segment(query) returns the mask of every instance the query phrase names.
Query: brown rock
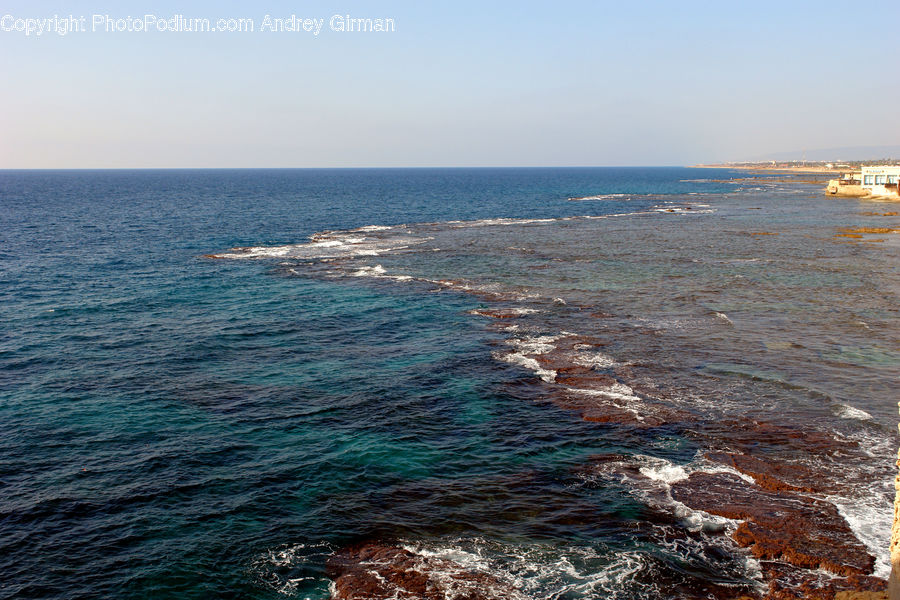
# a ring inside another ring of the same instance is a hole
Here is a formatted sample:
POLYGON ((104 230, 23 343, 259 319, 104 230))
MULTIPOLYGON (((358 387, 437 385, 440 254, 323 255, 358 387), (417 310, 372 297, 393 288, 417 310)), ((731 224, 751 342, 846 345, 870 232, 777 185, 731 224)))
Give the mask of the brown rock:
POLYGON ((834 597, 837 600, 888 600, 888 593, 886 590, 879 592, 855 591, 845 591, 836 593, 834 597))
POLYGON ((836 577, 806 571, 783 563, 773 562, 762 562, 763 575, 769 581, 769 589, 764 600, 875 600, 886 599, 886 580, 877 577, 853 575, 848 577, 836 577))
POLYGON ((618 381, 613 377, 604 373, 594 372, 579 366, 575 368, 567 368, 553 369, 557 372, 556 383, 573 387, 584 388, 607 387, 615 384, 618 381))
POLYGON ((795 453, 799 456, 810 454, 829 456, 844 455, 857 451, 859 442, 838 439, 831 433, 770 422, 746 419, 730 419, 715 423, 711 423, 703 431, 719 447, 722 440, 726 441, 730 451, 739 450, 743 453, 748 454, 761 447, 777 449, 783 452, 795 453))
POLYGON ((768 457, 764 459, 757 456, 735 453, 714 453, 707 454, 707 458, 713 461, 728 465, 740 472, 753 478, 760 487, 772 491, 794 491, 820 493, 834 491, 832 486, 824 481, 821 473, 801 465, 789 463, 768 457))
POLYGON ((744 521, 733 535, 737 543, 748 548, 755 557, 762 559, 779 559, 794 565, 810 569, 822 568, 839 575, 869 575, 874 568, 874 559, 855 537, 846 522, 832 504, 790 492, 771 492, 727 473, 693 473, 688 479, 672 485, 672 497, 691 507, 728 518, 744 521))
MULTIPOLYGON (((695 473, 686 481, 671 484, 671 497, 690 506, 729 518, 745 520, 735 537, 739 544, 751 547, 751 552, 762 557, 761 566, 768 589, 761 597, 767 600, 879 600, 886 587, 885 579, 862 574, 858 571, 871 571, 872 561, 832 505, 790 492, 778 493, 764 490, 737 477, 725 474, 695 473), (838 575, 815 569, 829 566, 829 562, 840 562, 831 571, 841 571, 845 575, 838 575), (773 557, 761 556, 767 553, 773 557)), ((646 479, 634 457, 618 454, 592 455, 589 464, 579 471, 581 476, 607 478, 615 482, 627 477, 634 484, 646 479)), ((677 597, 692 598, 727 598, 731 600, 759 600, 759 596, 747 591, 737 599, 734 591, 722 590, 722 594, 709 592, 705 594, 686 593, 677 597)), ((665 491, 646 488, 651 510, 642 518, 662 521, 664 515, 651 509, 658 500, 660 506, 666 505, 665 491)))
POLYGON ((601 319, 613 318, 615 315, 606 312, 600 311, 597 311, 589 313, 589 316, 595 318, 603 318, 601 319))
POLYGON ((472 600, 506 600, 525 599, 524 595, 507 583, 489 574, 468 569, 450 560, 420 555, 400 547, 377 543, 368 543, 348 548, 332 557, 328 565, 330 576, 335 580, 335 590, 332 600, 472 600))
POLYGON ((892 228, 866 227, 851 228, 847 227, 845 228, 839 228, 839 232, 849 234, 887 234, 900 233, 900 229, 892 228))

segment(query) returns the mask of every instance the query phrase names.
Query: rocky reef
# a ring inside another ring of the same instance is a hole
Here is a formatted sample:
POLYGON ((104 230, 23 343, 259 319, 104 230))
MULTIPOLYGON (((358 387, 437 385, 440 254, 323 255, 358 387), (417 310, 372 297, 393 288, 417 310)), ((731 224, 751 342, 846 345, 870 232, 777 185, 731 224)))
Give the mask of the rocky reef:
POLYGON ((334 580, 333 600, 525 600, 525 596, 509 584, 489 574, 471 569, 450 560, 418 554, 396 545, 380 543, 365 543, 347 548, 333 556, 329 562, 329 572, 334 580))

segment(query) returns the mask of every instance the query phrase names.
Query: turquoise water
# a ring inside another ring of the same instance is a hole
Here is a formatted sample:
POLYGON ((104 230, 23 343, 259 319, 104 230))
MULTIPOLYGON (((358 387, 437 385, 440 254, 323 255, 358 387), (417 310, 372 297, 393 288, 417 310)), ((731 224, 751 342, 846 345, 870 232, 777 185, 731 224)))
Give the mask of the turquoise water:
MULTIPOLYGON (((445 555, 499 575, 534 597, 574 598, 700 595, 714 582, 737 592, 757 589, 757 577, 745 554, 723 537, 694 532, 624 482, 585 475, 597 455, 637 456, 649 470, 695 465, 702 453, 729 442, 714 425, 725 414, 755 415, 856 439, 866 451, 842 464, 850 522, 857 513, 888 514, 893 405, 891 390, 900 369, 897 351, 895 245, 836 243, 836 226, 886 223, 890 217, 862 217, 859 204, 820 200, 810 189, 771 184, 760 187, 714 181, 705 169, 538 169, 0 172, 0 558, 0 597, 330 597, 326 558, 348 543, 382 540, 445 555), (637 403, 644 385, 668 390, 669 403, 696 419, 649 428, 585 421, 579 411, 565 408, 533 364, 564 331, 603 338, 602 358, 630 368, 615 373, 637 403), (476 313, 496 309, 520 309, 517 319, 490 320, 476 313), (853 488, 861 473, 872 486, 853 488)), ((864 542, 880 543, 886 527, 851 521, 864 542)))

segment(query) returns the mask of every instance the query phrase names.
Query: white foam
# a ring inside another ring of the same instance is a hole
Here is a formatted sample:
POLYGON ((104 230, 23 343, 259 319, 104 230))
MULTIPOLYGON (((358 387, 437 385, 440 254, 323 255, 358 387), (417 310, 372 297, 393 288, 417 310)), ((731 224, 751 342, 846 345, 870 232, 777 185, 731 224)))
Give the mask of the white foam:
POLYGON ((870 457, 877 460, 871 463, 870 467, 876 465, 882 466, 888 463, 884 461, 889 461, 893 464, 893 457, 896 453, 895 443, 893 437, 869 427, 862 427, 850 432, 842 433, 839 430, 834 432, 838 439, 850 440, 857 443, 860 450, 870 457))
POLYGON ((273 247, 257 247, 233 248, 231 253, 224 253, 212 255, 216 258, 227 259, 245 259, 266 258, 283 257, 288 255, 295 246, 275 246, 273 247))
POLYGON ((511 308, 485 309, 474 309, 467 312, 470 314, 484 316, 506 315, 519 316, 526 316, 526 315, 538 313, 539 311, 535 309, 520 307, 515 307, 511 308))
POLYGON ((651 212, 662 213, 689 214, 710 214, 715 212, 715 210, 707 207, 710 206, 700 203, 667 201, 650 208, 651 212), (697 208, 692 208, 696 206, 697 208))
POLYGON ((835 431, 837 438, 857 442, 860 450, 874 461, 859 461, 854 465, 859 471, 854 478, 860 483, 848 486, 849 494, 840 496, 836 495, 827 497, 847 522, 850 529, 876 559, 875 574, 880 577, 888 577, 890 570, 889 546, 893 519, 893 507, 895 494, 894 483, 895 470, 892 466, 896 456, 896 448, 893 436, 872 425, 862 425, 845 435, 835 431))
POLYGON ((363 276, 374 277, 378 277, 384 275, 386 271, 381 265, 376 265, 374 266, 364 266, 357 270, 353 275, 359 277, 363 276))
POLYGON ((530 219, 519 218, 495 218, 491 219, 484 219, 468 221, 449 221, 445 223, 455 228, 495 226, 519 225, 541 223, 550 223, 560 220, 556 218, 530 219))
POLYGON ((644 578, 639 581, 637 576, 648 568, 648 562, 640 551, 621 551, 599 547, 570 545, 562 546, 537 544, 519 545, 476 538, 462 538, 428 543, 407 543, 402 547, 415 554, 450 561, 468 571, 490 574, 520 592, 510 596, 508 590, 497 590, 496 597, 503 597, 504 593, 513 600, 524 598, 542 598, 557 600, 564 598, 616 598, 638 594, 647 597, 655 595, 655 586, 644 578))
POLYGON ((872 415, 865 411, 846 404, 841 404, 837 412, 838 416, 842 418, 859 420, 864 421, 872 420, 872 415))
POLYGON ((535 357, 551 352, 557 347, 552 344, 566 334, 565 333, 557 335, 531 336, 509 338, 505 343, 516 348, 516 352, 506 353, 495 353, 494 357, 502 361, 518 365, 531 370, 543 380, 548 383, 554 383, 557 375, 555 370, 546 369, 542 367, 535 357))
POLYGON ((362 256, 374 256, 406 249, 410 246, 424 243, 432 238, 407 236, 369 237, 350 234, 353 232, 329 232, 316 233, 310 237, 310 242, 290 245, 246 247, 234 248, 229 252, 211 255, 216 258, 237 259, 287 258, 324 260, 362 256))
POLYGON ((308 565, 315 567, 325 561, 335 553, 331 545, 326 542, 314 544, 296 544, 266 551, 263 555, 253 561, 252 568, 264 582, 278 593, 288 596, 295 596, 300 584, 306 582, 315 582, 318 588, 327 587, 334 593, 334 583, 323 576, 308 576, 290 577, 282 573, 304 568, 308 565))
POLYGON ((622 193, 613 193, 611 194, 602 194, 579 197, 571 197, 567 200, 574 201, 581 201, 604 200, 628 200, 633 195, 622 193))
POLYGON ((664 458, 642 455, 636 455, 628 459, 603 464, 601 474, 617 476, 629 493, 648 505, 660 510, 670 511, 678 520, 680 526, 692 532, 718 533, 737 526, 737 522, 729 519, 691 508, 673 498, 671 492, 671 485, 686 479, 695 471, 716 472, 716 468, 709 469, 710 463, 699 453, 691 463, 684 465, 678 465, 664 458), (642 477, 633 477, 634 468, 642 477))
MULTIPOLYGON (((551 223, 561 221, 602 219, 651 214, 648 210, 604 215, 585 215, 555 218, 501 218, 391 226, 368 225, 346 231, 325 231, 312 234, 308 243, 273 246, 258 246, 233 248, 227 252, 208 255, 214 258, 233 259, 260 259, 278 257, 322 260, 360 256, 377 256, 384 253, 401 250, 434 239, 430 237, 419 237, 412 234, 413 230, 427 231, 437 227, 457 229, 462 228, 492 226, 508 226, 551 223)), ((664 212, 668 209, 658 208, 664 212)), ((704 212, 696 210, 688 212, 704 212)), ((522 296, 527 299, 532 296, 522 296)))
MULTIPOLYGON (((573 361, 576 365, 598 369, 603 369, 612 367, 618 364, 613 358, 601 352, 580 352, 574 357, 573 361)), ((573 348, 577 350, 585 345, 577 345, 573 348)))
POLYGON ((548 353, 557 348, 553 343, 559 340, 564 335, 545 335, 540 336, 512 338, 505 341, 505 343, 516 348, 524 354, 535 355, 540 355, 548 353))
POLYGON ((735 525, 730 520, 698 510, 693 509, 678 501, 673 501, 673 513, 683 527, 689 531, 694 532, 706 531, 708 533, 724 531, 729 525, 735 525))
MULTIPOLYGON (((497 572, 490 563, 477 554, 454 546, 432 549, 417 544, 401 544, 402 548, 423 559, 437 559, 429 561, 427 566, 423 560, 419 563, 422 567, 418 572, 425 573, 433 581, 437 582, 437 586, 447 599, 471 597, 476 592, 485 592, 492 597, 507 597, 513 600, 526 600, 526 596, 515 589, 515 584, 501 572, 497 572), (499 587, 488 584, 483 580, 471 581, 457 575, 469 572, 478 572, 488 575, 499 582, 499 587)), ((405 594, 399 597, 405 598, 405 594)))
POLYGON ((568 388, 569 391, 586 395, 601 396, 616 400, 632 402, 641 402, 642 400, 639 396, 635 395, 633 389, 626 385, 621 383, 615 383, 610 386, 602 388, 568 388))
POLYGON ((568 219, 575 220, 597 220, 629 216, 648 215, 652 213, 645 211, 636 211, 634 212, 618 213, 603 215, 589 215, 573 217, 569 217, 568 219))
POLYGON ((689 476, 687 471, 683 466, 675 464, 665 459, 654 457, 642 456, 645 465, 639 468, 639 472, 649 479, 662 482, 668 485, 680 481, 687 479, 689 476))
POLYGON ((840 514, 847 522, 851 530, 857 538, 869 551, 876 559, 874 575, 885 578, 889 577, 891 569, 889 548, 891 535, 891 525, 893 521, 893 503, 882 494, 873 494, 850 499, 833 497, 829 498, 840 514))
POLYGON ((522 353, 514 352, 513 353, 501 354, 496 357, 503 361, 521 366, 532 371, 544 381, 548 383, 554 383, 557 375, 555 370, 545 369, 541 367, 537 360, 522 353))
POLYGON ((639 455, 635 457, 643 463, 639 470, 641 474, 661 486, 665 491, 666 498, 670 501, 673 512, 683 527, 693 532, 705 531, 710 532, 719 532, 730 527, 736 527, 737 521, 714 515, 698 509, 694 509, 671 497, 671 485, 686 479, 694 472, 705 472, 712 473, 724 471, 718 465, 711 463, 698 453, 691 462, 685 465, 678 465, 664 458, 639 455))
POLYGON ((565 387, 566 391, 583 395, 599 397, 612 401, 611 403, 621 410, 633 414, 636 421, 643 422, 645 419, 638 408, 645 406, 642 403, 642 399, 636 396, 622 393, 625 389, 630 390, 632 389, 622 384, 615 384, 606 388, 585 388, 565 387), (624 404, 615 402, 617 400, 625 403, 624 404))

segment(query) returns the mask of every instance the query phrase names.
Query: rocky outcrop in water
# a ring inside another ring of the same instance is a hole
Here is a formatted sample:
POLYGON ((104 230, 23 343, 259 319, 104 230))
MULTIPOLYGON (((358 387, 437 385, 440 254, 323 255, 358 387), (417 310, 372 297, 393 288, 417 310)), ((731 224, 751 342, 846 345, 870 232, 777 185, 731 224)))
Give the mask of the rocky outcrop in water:
POLYGON ((821 493, 834 492, 836 486, 825 480, 820 472, 802 465, 789 463, 782 461, 776 461, 770 458, 764 459, 747 454, 733 453, 709 453, 706 458, 727 465, 744 474, 752 477, 759 486, 770 491, 779 491, 821 493))
POLYGON ((335 583, 335 590, 331 600, 524 600, 525 596, 505 582, 489 574, 468 568, 451 560, 418 554, 397 546, 378 543, 367 543, 348 548, 335 555, 329 562, 329 572, 335 583))
POLYGON ((875 560, 856 538, 843 518, 832 504, 802 495, 769 491, 729 474, 697 472, 686 479, 672 485, 672 497, 693 508, 728 518, 742 521, 733 536, 737 543, 748 548, 755 557, 762 559, 779 559, 796 566, 811 569, 821 568, 842 576, 872 574, 875 560))
POLYGON ((853 575, 846 577, 830 577, 794 567, 781 562, 763 561, 761 565, 764 576, 768 582, 768 591, 764 600, 887 600, 884 579, 870 576, 853 575))

